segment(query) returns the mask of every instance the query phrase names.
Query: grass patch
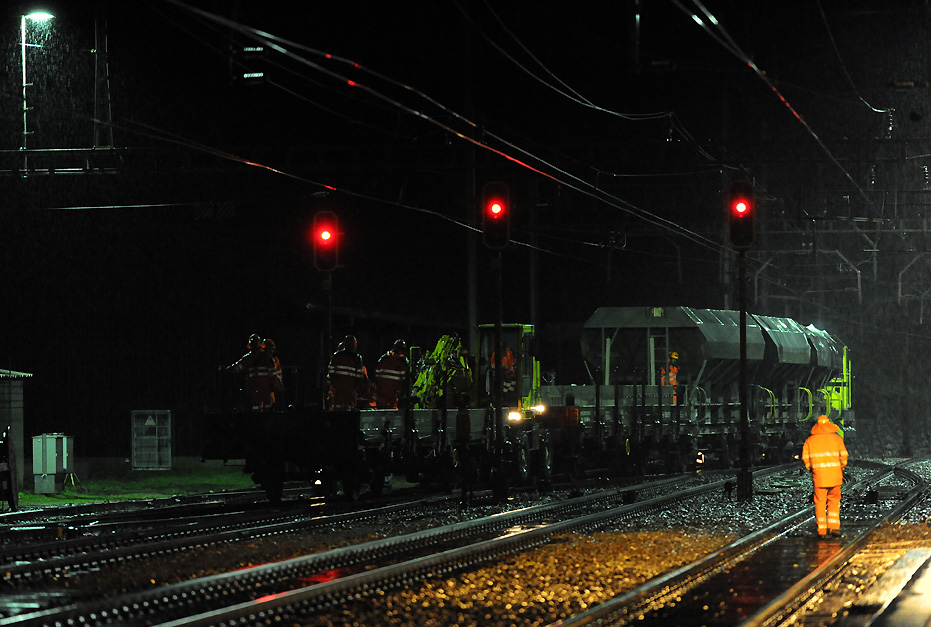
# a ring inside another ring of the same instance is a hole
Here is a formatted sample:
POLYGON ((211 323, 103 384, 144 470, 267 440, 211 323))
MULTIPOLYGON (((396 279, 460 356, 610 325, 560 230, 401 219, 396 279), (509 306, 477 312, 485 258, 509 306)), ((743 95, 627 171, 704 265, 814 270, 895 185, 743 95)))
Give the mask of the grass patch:
POLYGON ((255 487, 250 476, 237 467, 222 467, 159 471, 135 471, 117 476, 93 478, 82 480, 78 477, 73 484, 67 481, 62 492, 55 494, 38 494, 31 492, 19 492, 19 506, 61 505, 109 501, 155 498, 245 489, 255 487))

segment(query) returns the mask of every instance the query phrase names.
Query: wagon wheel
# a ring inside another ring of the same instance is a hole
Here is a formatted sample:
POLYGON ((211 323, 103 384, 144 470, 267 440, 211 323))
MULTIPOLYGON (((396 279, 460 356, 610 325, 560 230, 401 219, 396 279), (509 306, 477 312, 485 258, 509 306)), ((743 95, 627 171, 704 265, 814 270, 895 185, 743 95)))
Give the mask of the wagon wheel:
POLYGON ((514 465, 515 478, 518 483, 526 483, 529 478, 531 469, 529 443, 526 437, 522 435, 515 448, 513 461, 514 465))

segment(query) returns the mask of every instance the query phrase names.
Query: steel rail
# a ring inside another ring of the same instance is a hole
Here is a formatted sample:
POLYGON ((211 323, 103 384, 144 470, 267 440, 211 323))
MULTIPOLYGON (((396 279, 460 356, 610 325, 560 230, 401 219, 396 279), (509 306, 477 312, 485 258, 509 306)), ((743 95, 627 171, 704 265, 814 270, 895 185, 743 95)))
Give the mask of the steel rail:
MULTIPOLYGON (((169 620, 173 605, 213 608, 194 619, 173 619, 186 620, 222 622, 256 612, 285 611, 296 604, 332 603, 335 596, 347 598, 421 577, 433 572, 443 572, 546 541, 550 535, 615 517, 649 510, 683 497, 721 489, 726 481, 722 480, 620 507, 616 505, 629 492, 650 488, 651 484, 623 487, 554 504, 543 505, 328 551, 234 572, 201 578, 92 603, 77 603, 8 618, 3 624, 20 625, 78 624, 87 625, 143 620, 149 625, 158 620, 169 620), (244 589, 274 590, 289 582, 324 571, 350 567, 359 568, 376 560, 384 560, 455 542, 467 542, 492 533, 500 537, 344 577, 338 580, 280 592, 269 592, 258 601, 235 602, 244 589), (604 511, 556 523, 543 523, 549 519, 593 507, 604 507, 604 511), (533 528, 506 531, 521 526, 533 528)), ((767 475, 786 468, 777 467, 760 472, 767 475)), ((675 478, 660 483, 674 483, 675 478)))
POLYGON ((671 502, 721 489, 726 481, 722 480, 632 504, 567 520, 515 531, 511 534, 392 565, 359 573, 332 581, 301 588, 193 616, 155 624, 164 627, 204 627, 221 624, 253 624, 267 619, 282 612, 294 612, 297 607, 319 609, 344 602, 367 592, 443 574, 534 547, 548 541, 553 535, 593 527, 619 517, 663 507, 671 502))
MULTIPOLYGON (((576 627, 595 624, 609 624, 614 619, 655 602, 659 599, 674 596, 702 581, 709 576, 742 559, 747 559, 754 553, 779 537, 813 518, 814 506, 808 506, 762 529, 742 537, 706 555, 692 563, 659 576, 637 587, 576 615, 552 623, 547 627, 576 627)), ((855 490, 867 489, 891 475, 895 469, 875 462, 857 463, 878 470, 878 474, 865 479, 850 487, 855 490)))
MULTIPOLYGON (((721 489, 728 480, 721 480, 712 483, 653 498, 645 501, 534 528, 515 531, 510 535, 451 550, 382 569, 377 569, 348 578, 286 592, 278 597, 263 598, 263 607, 257 607, 255 602, 248 602, 219 611, 215 610, 195 616, 168 622, 162 625, 175 627, 223 624, 252 624, 252 621, 264 620, 285 611, 293 611, 293 606, 311 607, 322 610, 336 603, 348 601, 376 590, 382 590, 407 582, 458 570, 491 559, 530 548, 549 541, 553 535, 601 525, 611 519, 640 514, 667 506, 671 502, 721 489)), ((795 467, 791 464, 759 470, 755 475, 762 477, 795 467)), ((636 487, 618 490, 623 493, 636 487)))
POLYGON ((59 548, 52 544, 13 554, 16 560, 11 560, 10 555, 4 555, 6 562, 0 565, 0 582, 58 573, 77 568, 89 568, 119 560, 127 560, 143 555, 147 556, 176 552, 189 548, 286 534, 334 523, 378 518, 386 514, 422 506, 427 501, 413 501, 353 512, 315 516, 305 515, 287 522, 268 522, 251 517, 247 520, 221 523, 213 522, 143 537, 135 536, 106 537, 92 540, 84 539, 73 543, 63 542, 59 548))
POLYGON ((929 486, 915 473, 900 466, 893 471, 916 484, 895 508, 859 533, 848 546, 787 590, 773 599, 754 614, 741 623, 739 627, 770 627, 784 621, 787 616, 796 612, 815 594, 824 588, 825 584, 837 576, 849 560, 867 545, 871 533, 884 523, 898 519, 928 493, 929 486))

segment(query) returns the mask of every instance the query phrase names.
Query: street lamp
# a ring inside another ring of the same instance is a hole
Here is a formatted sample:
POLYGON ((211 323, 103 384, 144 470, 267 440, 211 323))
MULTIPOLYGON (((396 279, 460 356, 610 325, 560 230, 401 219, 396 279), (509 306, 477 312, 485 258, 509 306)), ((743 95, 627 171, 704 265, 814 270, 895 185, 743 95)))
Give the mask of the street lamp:
MULTIPOLYGON (((51 14, 46 12, 35 12, 28 14, 21 15, 22 68, 23 122, 23 131, 22 150, 24 151, 23 170, 24 177, 28 169, 28 158, 26 151, 28 146, 27 139, 29 133, 28 129, 27 120, 28 105, 27 104, 27 86, 32 84, 27 83, 26 64, 26 50, 27 46, 26 37, 26 26, 27 20, 42 23, 47 21, 55 17, 51 14)), ((42 47, 38 44, 27 44, 33 47, 42 47)))

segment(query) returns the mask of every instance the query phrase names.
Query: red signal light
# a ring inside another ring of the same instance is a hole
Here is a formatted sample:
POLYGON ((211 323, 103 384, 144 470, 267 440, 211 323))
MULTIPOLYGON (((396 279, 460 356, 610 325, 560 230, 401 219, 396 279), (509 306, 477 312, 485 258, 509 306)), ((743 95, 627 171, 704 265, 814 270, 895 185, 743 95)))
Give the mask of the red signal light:
POLYGON ((728 228, 730 241, 735 248, 742 249, 750 248, 755 239, 755 189, 749 181, 738 181, 731 184, 728 190, 728 228))
POLYGON ((339 242, 338 220, 337 215, 330 211, 320 211, 315 216, 312 231, 312 235, 314 254, 314 266, 321 271, 328 272, 336 269, 338 264, 339 242))
POLYGON ((506 184, 498 182, 490 182, 483 187, 482 214, 483 242, 487 248, 500 250, 506 247, 509 241, 510 216, 509 205, 509 189, 506 184))

